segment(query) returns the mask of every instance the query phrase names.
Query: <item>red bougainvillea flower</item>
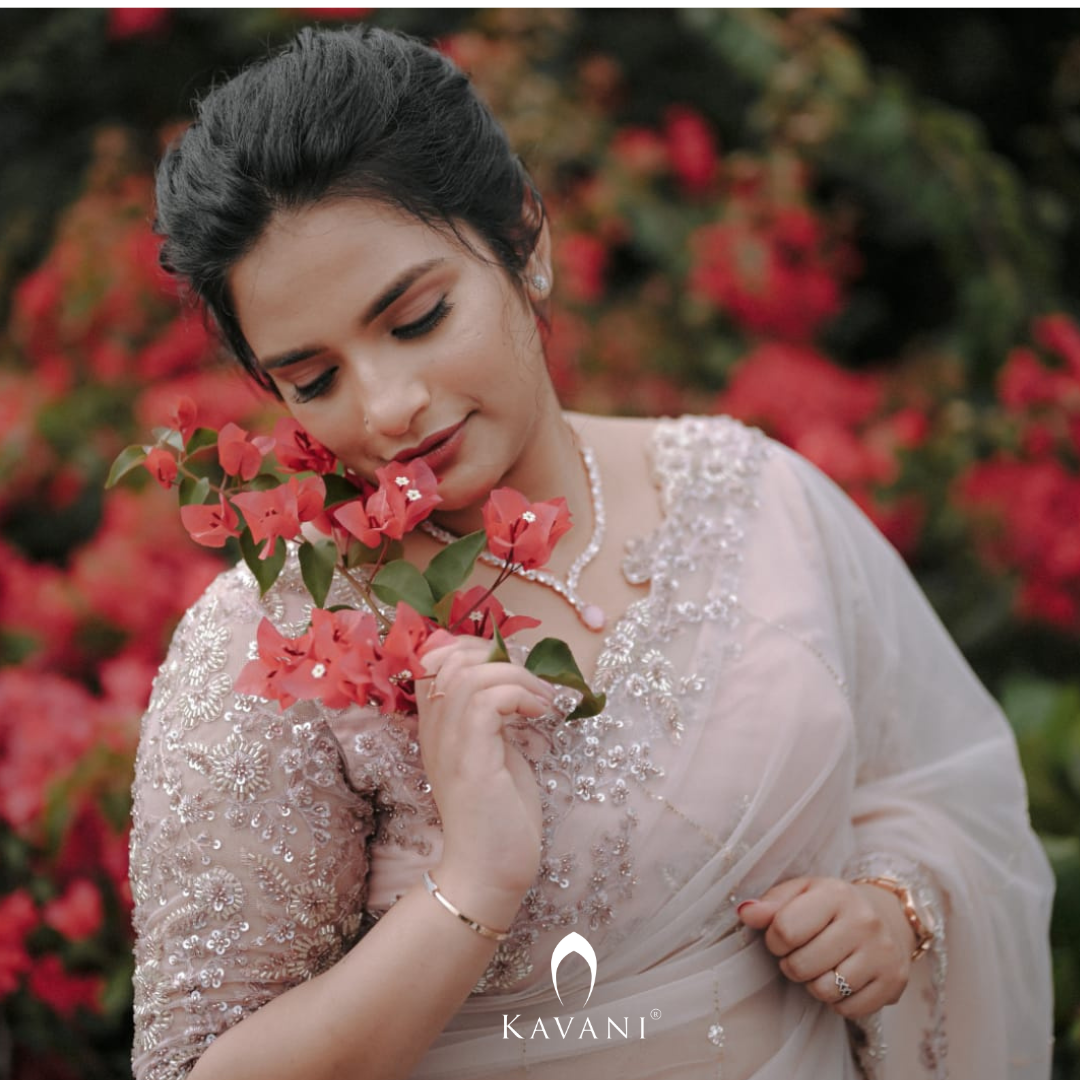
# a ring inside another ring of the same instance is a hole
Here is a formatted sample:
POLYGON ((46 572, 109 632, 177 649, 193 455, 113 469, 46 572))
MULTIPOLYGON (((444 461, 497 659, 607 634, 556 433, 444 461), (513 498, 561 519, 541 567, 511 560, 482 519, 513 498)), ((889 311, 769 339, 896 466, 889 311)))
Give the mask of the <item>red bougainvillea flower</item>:
POLYGON ((508 560, 525 569, 534 569, 547 564, 556 543, 571 528, 571 519, 565 499, 561 497, 543 502, 531 503, 522 493, 510 488, 501 488, 493 491, 483 508, 482 514, 489 550, 497 557, 508 560))
POLYGON ((432 509, 442 501, 437 493, 438 479, 428 465, 420 457, 405 463, 393 463, 375 471, 379 487, 368 502, 369 510, 385 521, 384 530, 392 539, 399 539, 414 528, 431 513, 432 509))
POLYGON ((719 170, 719 163, 715 136, 710 126, 700 114, 685 106, 672 106, 665 113, 664 133, 672 168, 682 187, 688 194, 699 195, 707 193, 713 185, 719 170))
POLYGON ((251 480, 258 474, 264 454, 273 447, 273 439, 268 437, 253 437, 236 423, 228 422, 218 432, 218 452, 220 464, 225 472, 231 476, 238 476, 245 481, 251 480))
POLYGON ((186 395, 182 395, 176 402, 169 416, 169 426, 180 432, 185 443, 189 440, 197 425, 198 419, 198 409, 194 400, 186 395))
POLYGON ((170 489, 178 473, 177 462, 173 454, 162 447, 155 447, 149 453, 143 463, 145 467, 163 488, 170 489))
POLYGON ((597 237, 583 233, 572 233, 562 237, 554 249, 557 266, 557 276, 563 287, 564 293, 570 300, 585 304, 595 303, 603 296, 609 255, 607 246, 597 237))
POLYGON ((80 1008, 96 1014, 102 1011, 101 1001, 104 990, 104 979, 101 975, 72 973, 67 970, 59 956, 52 954, 47 954, 34 961, 28 980, 28 987, 32 995, 45 1003, 62 1016, 71 1018, 80 1008))
POLYGON ((292 417, 282 417, 277 421, 273 433, 276 457, 282 470, 288 472, 302 472, 309 471, 321 474, 333 473, 338 463, 335 455, 315 439, 292 417))
POLYGON ((156 34, 160 32, 168 25, 170 17, 169 9, 159 8, 121 8, 109 8, 107 35, 110 40, 120 40, 156 34))
POLYGON ((428 465, 419 458, 405 463, 393 463, 376 471, 379 487, 365 500, 355 500, 333 511, 332 516, 364 545, 373 548, 378 547, 384 538, 400 539, 428 516, 441 499, 437 492, 438 479, 428 465))
POLYGON ((343 669, 343 660, 355 651, 362 652, 366 643, 378 640, 378 626, 373 615, 351 610, 336 612, 313 609, 311 630, 302 638, 303 655, 298 647, 294 647, 287 670, 281 672, 277 691, 291 699, 320 700, 329 708, 343 708, 357 699, 354 695, 366 692, 366 687, 357 687, 350 680, 351 672, 343 669))
POLYGON ((1036 319, 1033 324, 1033 338, 1042 348, 1061 357, 1076 377, 1080 377, 1080 326, 1066 314, 1056 313, 1036 319))
POLYGON ((259 558, 266 559, 274 552, 279 536, 290 540, 299 533, 301 523, 312 520, 322 512, 326 491, 322 477, 306 477, 301 481, 294 475, 286 483, 265 491, 250 491, 234 496, 234 502, 242 511, 255 543, 268 541, 259 558))
POLYGON ((424 669, 421 658, 434 625, 406 603, 398 602, 394 622, 383 644, 383 654, 393 670, 390 677, 393 684, 398 687, 400 695, 411 703, 415 700, 413 681, 424 669))
POLYGON ((774 436, 793 446, 809 431, 823 424, 854 428, 866 423, 880 410, 884 393, 883 383, 876 375, 846 371, 819 352, 809 347, 772 341, 756 348, 740 362, 718 404, 720 410, 750 423, 760 424, 774 436))
POLYGON ((73 941, 80 941, 94 934, 102 926, 104 915, 101 893, 97 886, 84 878, 72 882, 64 894, 46 905, 43 911, 43 922, 73 941))
POLYGON ((188 315, 180 315, 172 320, 158 336, 139 351, 134 363, 140 377, 146 380, 159 380, 190 371, 213 355, 214 342, 203 320, 188 315))
POLYGON ((958 478, 955 488, 957 503, 969 516, 980 556, 993 571, 1010 570, 1020 577, 1016 604, 1018 612, 1026 618, 1051 624, 1073 633, 1080 627, 1080 535, 1076 528, 1076 508, 1080 503, 1080 479, 1055 458, 1027 462, 1000 453, 996 458, 976 463, 958 478))
POLYGON ((448 623, 457 634, 491 638, 496 627, 505 639, 520 630, 540 626, 540 620, 521 615, 510 616, 495 595, 483 596, 487 591, 484 586, 477 585, 463 593, 454 594, 448 623))
POLYGON ((693 293, 711 302, 746 329, 794 341, 808 341, 825 321, 836 315, 843 305, 842 282, 851 273, 851 257, 846 248, 833 244, 819 221, 801 206, 783 207, 764 212, 734 202, 725 220, 699 228, 690 239, 695 261, 688 280, 693 293))
POLYGON ((640 127, 626 127, 619 130, 613 138, 609 149, 612 156, 629 172, 646 177, 666 171, 670 163, 668 146, 663 137, 651 129, 640 127))
POLYGON ((39 924, 39 915, 30 894, 24 890, 19 890, 0 898, 0 1000, 18 988, 21 976, 31 969, 31 961, 25 946, 26 936, 39 924))
POLYGON ((239 535, 239 518, 232 506, 223 496, 218 505, 187 505, 180 508, 181 520, 186 530, 197 543, 209 547, 223 547, 228 539, 239 535))
POLYGON ((287 708, 298 699, 283 689, 281 685, 285 677, 308 657, 311 641, 310 632, 294 638, 286 637, 280 633, 270 620, 263 618, 256 631, 258 657, 245 665, 236 681, 236 691, 241 694, 279 701, 287 708))
POLYGON ((1053 370, 1046 366, 1035 351, 1025 346, 1019 346, 1010 350, 1005 363, 998 373, 997 384, 998 397, 1008 411, 1015 414, 1043 406, 1054 406, 1060 402, 1069 385, 1076 381, 1067 374, 1053 370))

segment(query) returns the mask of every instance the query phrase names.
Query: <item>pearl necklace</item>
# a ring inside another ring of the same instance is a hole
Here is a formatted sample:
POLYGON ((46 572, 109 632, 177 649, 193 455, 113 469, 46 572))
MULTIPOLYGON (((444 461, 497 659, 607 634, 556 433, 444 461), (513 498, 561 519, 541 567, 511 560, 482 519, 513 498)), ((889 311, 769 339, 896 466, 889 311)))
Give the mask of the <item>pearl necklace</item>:
MULTIPOLYGON (((593 532, 588 544, 571 566, 564 580, 545 570, 515 568, 513 573, 521 578, 546 586, 564 598, 575 610, 582 624, 592 632, 601 632, 606 624, 606 614, 600 606, 586 601, 576 591, 581 574, 599 552, 604 538, 606 522, 600 476, 593 450, 583 444, 579 448, 588 478, 593 516, 593 532)), ((448 544, 459 538, 452 533, 426 520, 419 525, 426 533, 442 543, 448 544)), ((479 555, 480 562, 501 569, 505 562, 485 550, 479 555)))

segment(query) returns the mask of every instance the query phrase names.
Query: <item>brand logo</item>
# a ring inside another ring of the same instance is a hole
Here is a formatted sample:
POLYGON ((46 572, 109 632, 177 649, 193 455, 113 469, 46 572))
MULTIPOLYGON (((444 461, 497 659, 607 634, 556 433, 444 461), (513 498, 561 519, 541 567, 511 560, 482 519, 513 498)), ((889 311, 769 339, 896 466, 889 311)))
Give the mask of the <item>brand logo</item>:
POLYGON ((581 935, 576 932, 570 932, 557 945, 551 957, 551 974, 554 988, 561 1004, 563 1003, 558 987, 557 976, 557 970, 562 960, 572 953, 576 953, 582 957, 589 966, 591 977, 589 992, 584 1004, 587 1005, 595 985, 597 965, 596 955, 590 943, 581 935))
MULTIPOLYGON (((597 958, 592 945, 578 932, 570 932, 556 945, 551 958, 551 974, 553 987, 561 1005, 563 1001, 558 984, 558 969, 562 961, 573 952, 581 956, 590 969, 590 988, 584 1004, 587 1005, 595 987, 597 972, 597 958)), ((551 1038, 545 1025, 545 1018, 537 1017, 530 1032, 523 1034, 514 1027, 515 1023, 527 1024, 518 1013, 512 1018, 504 1014, 503 1038, 507 1040, 511 1035, 519 1039, 551 1038)), ((630 1038, 630 1016, 615 1018, 608 1016, 606 1039, 612 1038, 612 1032, 624 1039, 630 1038)), ((547 1018, 557 1029, 560 1037, 565 1040, 572 1030, 575 1017, 571 1015, 566 1022, 559 1016, 547 1018)), ((599 1038, 594 1027, 592 1018, 586 1017, 577 1035, 578 1039, 589 1036, 595 1040, 599 1038)), ((644 1019, 642 1015, 639 1019, 639 1038, 645 1039, 644 1019)), ((660 1009, 653 1009, 649 1015, 655 1020, 661 1017, 660 1009)))

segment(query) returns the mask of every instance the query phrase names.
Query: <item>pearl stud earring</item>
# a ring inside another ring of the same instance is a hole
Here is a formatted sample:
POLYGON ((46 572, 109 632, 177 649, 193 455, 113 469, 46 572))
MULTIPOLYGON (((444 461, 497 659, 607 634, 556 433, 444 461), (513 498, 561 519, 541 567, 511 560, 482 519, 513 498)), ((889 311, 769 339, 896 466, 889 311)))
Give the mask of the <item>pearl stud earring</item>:
POLYGON ((536 274, 530 278, 530 283, 534 289, 541 293, 546 293, 550 286, 548 279, 542 274, 536 274))

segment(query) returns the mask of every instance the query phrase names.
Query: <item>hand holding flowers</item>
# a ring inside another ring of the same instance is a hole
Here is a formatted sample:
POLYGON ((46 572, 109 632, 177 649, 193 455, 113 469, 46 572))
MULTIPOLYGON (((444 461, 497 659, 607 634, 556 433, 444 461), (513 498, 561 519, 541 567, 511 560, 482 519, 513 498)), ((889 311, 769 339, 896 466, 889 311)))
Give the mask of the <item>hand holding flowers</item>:
MULTIPOLYGON (((257 630, 258 658, 247 663, 236 686, 240 692, 278 701, 285 708, 299 700, 320 700, 329 708, 368 704, 388 713, 417 712, 416 681, 425 677, 425 653, 446 645, 448 636, 491 639, 487 660, 508 660, 503 638, 540 623, 525 615, 508 615, 493 593, 513 572, 545 566, 556 543, 571 527, 564 498, 534 503, 509 487, 494 491, 483 509, 484 529, 450 543, 422 570, 401 557, 401 540, 427 518, 440 501, 436 476, 422 459, 393 463, 376 471, 376 485, 347 474, 331 452, 317 443, 292 418, 279 419, 272 437, 254 436, 232 423, 217 431, 196 426, 196 406, 186 398, 177 405, 173 427, 157 429, 155 446, 130 446, 117 458, 109 477, 109 486, 142 465, 165 487, 178 489, 183 524, 195 541, 220 548, 233 539, 265 594, 285 566, 287 542, 296 543, 303 580, 314 602, 309 629, 295 638, 285 637, 266 619, 257 630), (476 560, 485 547, 504 562, 492 587, 466 586, 476 560), (335 573, 348 583, 356 605, 325 607, 335 573)), ((582 699, 570 718, 596 715, 605 701, 589 689, 565 642, 546 637, 530 651, 524 667, 546 681, 581 692, 582 699)))

